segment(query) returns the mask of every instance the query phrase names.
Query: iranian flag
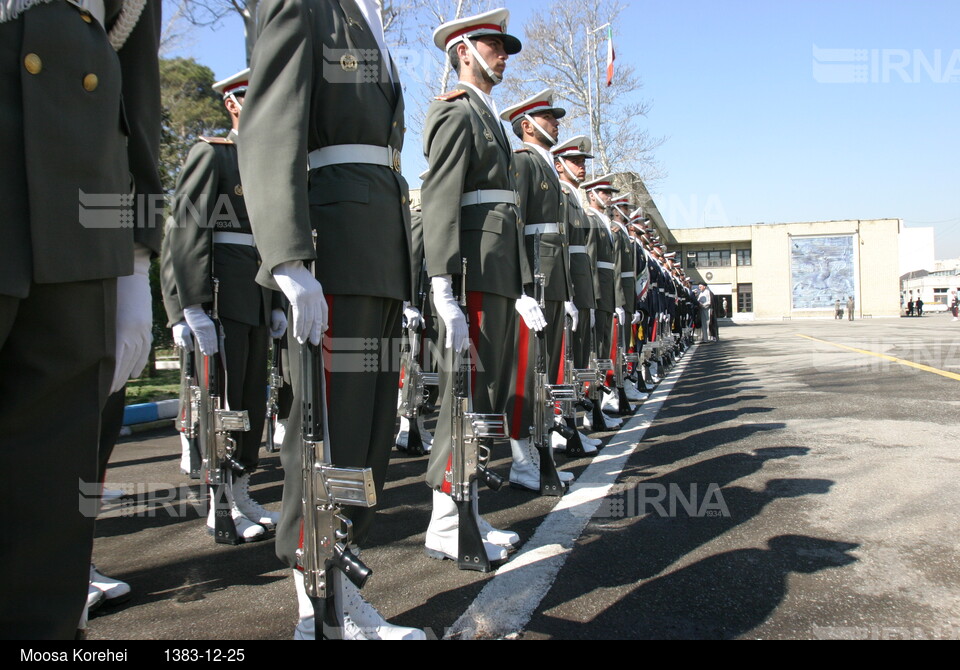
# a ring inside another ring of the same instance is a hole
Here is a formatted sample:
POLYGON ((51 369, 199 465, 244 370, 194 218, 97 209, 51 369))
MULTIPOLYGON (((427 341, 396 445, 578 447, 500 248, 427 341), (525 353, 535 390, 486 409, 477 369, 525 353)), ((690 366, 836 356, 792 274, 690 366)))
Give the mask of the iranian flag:
POLYGON ((608 26, 607 64, 607 87, 612 84, 614 68, 615 53, 612 38, 612 27, 608 26))

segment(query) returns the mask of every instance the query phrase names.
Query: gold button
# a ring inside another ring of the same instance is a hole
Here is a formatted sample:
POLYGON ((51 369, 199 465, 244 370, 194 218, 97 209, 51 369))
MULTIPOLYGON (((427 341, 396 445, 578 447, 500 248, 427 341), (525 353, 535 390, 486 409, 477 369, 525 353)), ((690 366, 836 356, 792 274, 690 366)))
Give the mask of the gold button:
POLYGON ((89 24, 91 23, 93 19, 89 13, 81 13, 80 15, 83 21, 89 24))
POLYGON ((401 198, 401 203, 402 205, 406 204, 406 198, 407 197, 403 196, 401 198))
POLYGON ((40 73, 42 69, 42 61, 39 56, 34 53, 30 53, 25 56, 24 61, 24 66, 29 73, 35 75, 40 73))
POLYGON ((392 127, 396 128, 395 127, 397 126, 397 122, 395 121, 392 122, 392 127))
POLYGON ((98 86, 98 77, 94 74, 89 74, 84 77, 83 82, 83 87, 86 91, 91 92, 95 90, 98 86))

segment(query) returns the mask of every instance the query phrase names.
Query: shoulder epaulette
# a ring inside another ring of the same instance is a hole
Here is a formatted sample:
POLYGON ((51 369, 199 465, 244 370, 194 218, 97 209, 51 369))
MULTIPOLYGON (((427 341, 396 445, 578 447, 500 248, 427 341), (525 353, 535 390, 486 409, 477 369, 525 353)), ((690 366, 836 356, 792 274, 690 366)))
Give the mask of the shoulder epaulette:
POLYGON ((442 101, 450 101, 466 95, 468 93, 462 89, 455 89, 453 90, 435 97, 435 100, 442 101))
POLYGON ((522 147, 520 148, 516 149, 515 148, 514 153, 520 154, 518 153, 526 153, 530 152, 530 149, 526 147, 522 147))
POLYGON ((202 136, 198 136, 200 140, 209 144, 213 144, 230 145, 234 144, 233 141, 227 138, 202 136))

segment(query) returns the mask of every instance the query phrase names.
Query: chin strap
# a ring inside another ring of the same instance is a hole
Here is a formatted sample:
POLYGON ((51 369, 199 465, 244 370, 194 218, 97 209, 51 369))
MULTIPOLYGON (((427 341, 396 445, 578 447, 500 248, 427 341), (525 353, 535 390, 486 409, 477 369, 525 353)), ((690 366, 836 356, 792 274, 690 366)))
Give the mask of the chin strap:
POLYGON ((501 83, 502 79, 487 63, 476 48, 472 41, 465 35, 459 38, 467 47, 470 51, 475 59, 480 63, 484 71, 494 84, 498 84, 501 83))
POLYGON ((554 146, 557 142, 557 140, 550 136, 534 119, 530 114, 524 112, 523 117, 531 123, 536 129, 547 143, 548 147, 554 146))

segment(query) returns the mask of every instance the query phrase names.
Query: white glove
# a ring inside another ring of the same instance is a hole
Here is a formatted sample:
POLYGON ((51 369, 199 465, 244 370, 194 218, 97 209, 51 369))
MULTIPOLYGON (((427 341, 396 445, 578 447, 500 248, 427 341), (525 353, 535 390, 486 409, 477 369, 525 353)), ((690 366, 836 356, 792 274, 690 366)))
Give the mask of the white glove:
POLYGON ((291 304, 293 334, 299 343, 304 344, 308 340, 315 345, 319 345, 321 335, 327 328, 328 308, 321 285, 301 261, 291 261, 278 265, 273 271, 273 276, 280 288, 291 304))
POLYGON ((171 326, 172 335, 174 343, 185 352, 189 353, 193 351, 193 339, 191 330, 185 321, 181 321, 171 326))
POLYGON ((422 316, 419 310, 405 301, 403 304, 403 317, 405 320, 407 328, 419 329, 422 324, 423 320, 422 316))
POLYGON ((632 325, 636 325, 640 323, 641 319, 641 314, 639 311, 635 311, 631 322, 632 325))
POLYGON ((283 337, 286 331, 288 323, 284 309, 276 308, 271 311, 270 337, 275 339, 283 337))
POLYGON ((515 308, 522 318, 528 329, 538 332, 544 329, 546 325, 545 317, 539 305, 535 299, 529 296, 523 295, 516 301, 515 308))
POLYGON ((615 313, 618 320, 618 323, 623 324, 625 321, 625 310, 621 307, 615 307, 615 313))
POLYGON ((595 329, 596 323, 596 314, 595 309, 590 309, 590 326, 591 330, 595 329))
POLYGON ((201 305, 197 304, 186 307, 183 310, 184 317, 189 327, 192 331, 198 343, 201 353, 205 356, 210 356, 218 352, 219 348, 219 344, 215 325, 209 316, 206 314, 201 305))
POLYGON ((132 275, 117 278, 116 345, 116 367, 110 394, 120 390, 131 376, 138 376, 146 364, 150 351, 152 340, 152 300, 149 281, 150 251, 144 245, 136 244, 134 251, 134 271, 132 275))
POLYGON ((566 301, 565 304, 565 308, 566 314, 571 317, 572 325, 572 331, 576 333, 579 321, 579 311, 572 301, 566 301))
POLYGON ((464 316, 459 305, 453 296, 452 279, 451 275, 432 276, 431 283, 434 294, 434 302, 438 315, 444 323, 446 332, 445 343, 446 348, 453 348, 457 353, 469 349, 469 330, 464 316))

